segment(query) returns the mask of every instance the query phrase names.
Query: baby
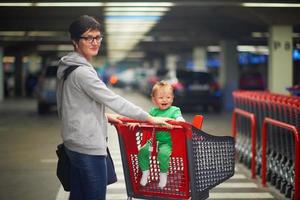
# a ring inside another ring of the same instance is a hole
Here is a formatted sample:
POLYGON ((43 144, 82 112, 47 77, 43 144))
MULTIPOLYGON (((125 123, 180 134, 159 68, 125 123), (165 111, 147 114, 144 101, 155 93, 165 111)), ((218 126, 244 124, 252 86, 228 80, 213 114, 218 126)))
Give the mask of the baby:
MULTIPOLYGON (((181 112, 180 108, 172 105, 174 97, 173 92, 173 88, 168 82, 164 81, 160 81, 155 84, 152 89, 151 97, 155 107, 151 108, 149 112, 150 115, 153 116, 165 117, 177 120, 184 121, 181 112)), ((160 174, 160 179, 158 186, 163 189, 167 183, 167 173, 169 168, 170 156, 172 152, 172 142, 170 133, 165 131, 161 131, 156 133, 156 140, 158 143, 158 153, 157 158, 159 162, 160 174)), ((140 167, 142 171, 142 177, 139 183, 143 186, 147 185, 147 181, 149 174, 149 158, 151 142, 147 141, 141 148, 138 154, 138 159, 140 167)))

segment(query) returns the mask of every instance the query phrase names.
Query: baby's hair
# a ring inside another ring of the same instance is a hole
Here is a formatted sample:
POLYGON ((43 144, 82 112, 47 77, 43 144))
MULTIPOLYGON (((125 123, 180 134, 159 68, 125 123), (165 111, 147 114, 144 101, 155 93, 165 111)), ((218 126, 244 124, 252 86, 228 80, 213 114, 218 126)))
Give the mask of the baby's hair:
POLYGON ((171 84, 166 81, 162 80, 163 81, 156 82, 153 87, 152 89, 151 96, 154 97, 156 92, 161 89, 164 88, 169 89, 172 93, 173 95, 173 88, 171 84))

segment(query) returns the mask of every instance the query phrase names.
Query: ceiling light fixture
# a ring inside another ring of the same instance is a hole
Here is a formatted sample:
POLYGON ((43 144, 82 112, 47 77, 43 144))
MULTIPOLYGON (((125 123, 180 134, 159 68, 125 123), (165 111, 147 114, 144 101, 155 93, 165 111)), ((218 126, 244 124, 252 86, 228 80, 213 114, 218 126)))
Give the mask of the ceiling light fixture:
POLYGON ((0 31, 0 36, 5 36, 22 37, 26 37, 24 36, 33 37, 52 37, 63 36, 67 36, 67 33, 62 31, 0 31))
POLYGON ((244 45, 238 45, 237 47, 237 51, 240 52, 250 52, 254 53, 267 54, 269 53, 269 50, 267 46, 260 46, 244 45))
POLYGON ((32 3, 0 3, 0 7, 27 7, 32 6, 32 3))
POLYGON ((107 12, 116 11, 124 12, 133 11, 152 12, 165 12, 169 11, 170 8, 168 7, 107 7, 106 10, 107 12))
POLYGON ((103 6, 103 3, 97 2, 43 2, 39 3, 33 3, 34 6, 41 7, 92 7, 103 6))
POLYGON ((75 48, 71 45, 38 45, 37 48, 38 51, 71 51, 75 48))
POLYGON ((106 16, 144 16, 142 17, 151 16, 157 17, 159 16, 163 16, 164 14, 164 12, 153 12, 145 11, 147 12, 137 11, 139 12, 133 11, 127 11, 123 12, 119 11, 115 12, 117 11, 108 11, 110 12, 106 12, 106 16))
POLYGON ((12 36, 16 37, 21 36, 25 36, 26 32, 24 31, 0 31, 0 36, 12 36))
POLYGON ((104 9, 106 33, 107 49, 108 58, 111 63, 115 63, 120 61, 129 56, 129 54, 139 42, 144 39, 145 35, 150 31, 166 12, 170 10, 169 7, 174 5, 173 3, 163 2, 130 2, 118 3, 115 2, 111 3, 105 3, 105 8, 104 9))
POLYGON ((169 7, 174 6, 174 3, 170 2, 122 2, 124 3, 116 2, 112 2, 110 3, 105 3, 105 6, 110 7, 169 7))
POLYGON ((298 3, 241 3, 241 6, 246 7, 274 7, 272 8, 277 7, 300 7, 300 4, 298 3))

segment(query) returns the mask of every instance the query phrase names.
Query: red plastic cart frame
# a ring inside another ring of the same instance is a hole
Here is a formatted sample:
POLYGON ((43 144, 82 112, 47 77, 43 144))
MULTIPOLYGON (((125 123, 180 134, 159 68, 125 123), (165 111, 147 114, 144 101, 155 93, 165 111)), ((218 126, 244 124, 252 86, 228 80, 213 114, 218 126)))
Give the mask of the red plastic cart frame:
POLYGON ((267 138, 267 125, 269 124, 286 129, 292 131, 294 138, 295 147, 294 149, 295 153, 294 164, 294 171, 295 169, 294 176, 294 191, 295 195, 294 200, 299 200, 299 150, 299 132, 296 126, 279 121, 266 117, 263 122, 262 131, 262 168, 261 170, 262 174, 262 178, 261 182, 264 187, 266 186, 266 158, 267 138))
POLYGON ((203 128, 202 127, 203 122, 204 118, 202 115, 195 115, 192 122, 193 126, 194 126, 199 129, 203 128))
MULTIPOLYGON (((169 198, 176 199, 180 198, 181 199, 190 199, 190 197, 194 198, 201 197, 198 195, 203 195, 203 199, 208 197, 208 191, 203 192, 200 194, 197 193, 194 186, 191 186, 189 181, 193 178, 189 178, 192 170, 189 166, 187 158, 188 158, 188 153, 186 153, 186 158, 181 162, 185 162, 181 165, 185 170, 183 180, 187 181, 182 183, 181 189, 174 193, 170 194, 169 191, 166 193, 159 191, 142 191, 137 187, 137 183, 131 181, 134 176, 131 172, 133 172, 132 166, 130 167, 127 166, 126 170, 128 170, 130 175, 125 175, 125 179, 127 192, 128 196, 134 194, 141 197, 145 194, 145 197, 153 195, 159 195, 161 196, 161 198, 157 197, 157 199, 165 199, 169 198)), ((154 127, 157 130, 166 130, 166 128, 158 125, 154 125, 145 121, 141 121, 128 118, 121 119, 123 123, 139 123, 139 127, 143 128, 145 134, 151 134, 154 127)), ((184 143, 188 138, 190 142, 192 139, 192 129, 191 124, 185 122, 179 121, 171 120, 167 122, 172 125, 174 129, 185 129, 186 139, 182 140, 184 143)), ((203 119, 204 119, 202 115, 196 115, 193 119, 192 125, 197 128, 201 128, 203 123, 203 119)), ((120 125, 112 121, 108 121, 115 125, 118 130, 119 136, 124 134, 124 126, 120 124, 120 125)), ((129 158, 127 154, 122 154, 122 163, 124 163, 123 158, 128 163, 129 158)), ((150 199, 156 199, 156 196, 155 196, 150 199)), ((188 148, 185 145, 184 148, 188 148)), ((121 151, 121 154, 125 152, 121 151)))
POLYGON ((251 125, 251 150, 252 154, 251 163, 251 176, 254 180, 256 177, 256 169, 255 171, 256 165, 256 133, 257 135, 256 128, 256 118, 254 114, 238 108, 236 108, 233 110, 232 123, 232 135, 235 139, 236 138, 237 132, 237 115, 240 115, 250 119, 251 125))

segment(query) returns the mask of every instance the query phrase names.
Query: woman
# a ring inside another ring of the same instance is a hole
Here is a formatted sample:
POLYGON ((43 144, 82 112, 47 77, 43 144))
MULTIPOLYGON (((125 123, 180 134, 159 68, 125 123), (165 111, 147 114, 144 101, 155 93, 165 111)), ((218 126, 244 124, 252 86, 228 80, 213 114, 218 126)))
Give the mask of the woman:
POLYGON ((62 122, 61 134, 68 155, 71 161, 71 187, 70 200, 105 200, 107 180, 106 162, 107 134, 107 120, 109 119, 121 123, 117 115, 105 113, 105 106, 119 114, 132 118, 140 120, 145 120, 151 123, 171 126, 165 122, 166 118, 151 117, 149 114, 110 90, 106 86, 97 75, 97 73, 91 64, 93 56, 97 55, 101 44, 102 38, 100 24, 95 18, 85 15, 71 23, 69 31, 75 51, 65 56, 60 60, 57 74, 58 80, 58 89, 57 96, 59 116, 62 122), (79 66, 68 77, 64 82, 63 80, 64 70, 71 66, 79 66))

